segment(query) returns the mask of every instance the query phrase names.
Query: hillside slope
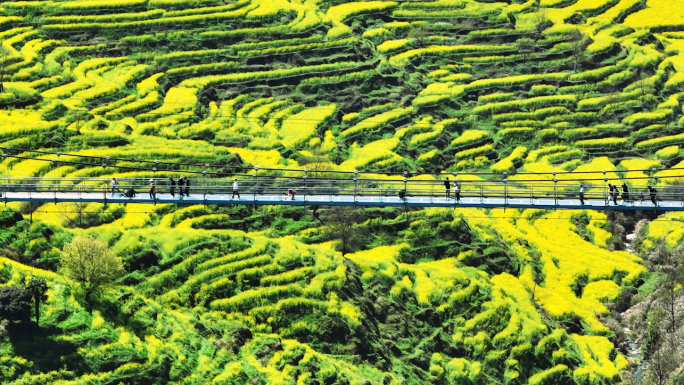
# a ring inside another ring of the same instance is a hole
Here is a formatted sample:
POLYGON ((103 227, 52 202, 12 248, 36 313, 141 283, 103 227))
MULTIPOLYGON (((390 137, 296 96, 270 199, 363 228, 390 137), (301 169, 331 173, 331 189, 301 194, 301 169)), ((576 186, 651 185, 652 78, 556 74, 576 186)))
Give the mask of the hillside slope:
MULTIPOLYGON (((269 174, 302 177, 302 170, 373 171, 376 178, 398 178, 393 172, 410 172, 410 178, 436 178, 429 172, 508 172, 510 181, 531 178, 515 172, 596 171, 637 184, 655 183, 653 175, 677 177, 683 164, 684 11, 677 0, 541 0, 498 2, 467 0, 349 2, 265 0, 91 0, 0 2, 3 86, 0 95, 0 145, 8 155, 0 169, 5 176, 162 178, 202 170, 230 172, 234 166, 281 169, 269 174), (170 162, 158 170, 140 160, 170 162)), ((9 325, 0 343, 0 379, 6 383, 88 383, 365 384, 617 383, 629 361, 615 346, 616 332, 603 324, 612 316, 605 302, 629 303, 629 296, 650 276, 640 259, 624 250, 624 229, 618 232, 614 216, 593 212, 546 212, 538 210, 365 210, 364 241, 343 257, 316 211, 299 207, 211 207, 182 205, 8 204, 1 221, 0 285, 20 285, 26 276, 45 276, 50 287, 40 328, 25 324, 9 325), (125 262, 126 276, 87 302, 73 283, 55 273, 63 243, 82 233, 104 239, 125 262)), ((674 248, 684 236, 679 216, 667 217, 647 226, 641 252, 664 238, 674 248)))

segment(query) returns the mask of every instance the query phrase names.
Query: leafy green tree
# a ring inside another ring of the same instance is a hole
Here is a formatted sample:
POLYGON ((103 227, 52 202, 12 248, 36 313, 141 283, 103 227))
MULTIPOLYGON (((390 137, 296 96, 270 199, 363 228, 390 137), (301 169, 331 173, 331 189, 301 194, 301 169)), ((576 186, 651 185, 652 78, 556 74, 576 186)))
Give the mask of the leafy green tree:
POLYGON ((59 272, 63 275, 79 283, 84 290, 87 297, 101 287, 107 285, 122 274, 123 270, 123 265, 120 258, 110 251, 106 243, 91 236, 77 236, 72 242, 65 245, 62 253, 61 264, 59 272))
POLYGON ((36 322, 39 326, 40 312, 40 303, 47 301, 47 295, 45 294, 48 288, 45 279, 41 278, 37 278, 33 277, 29 281, 26 287, 26 290, 30 295, 33 299, 34 303, 36 319, 36 322))
POLYGON ((22 320, 22 321, 30 319, 31 303, 30 304, 31 299, 30 295, 22 287, 7 286, 5 287, 0 287, 0 318, 16 321, 17 320, 22 320))

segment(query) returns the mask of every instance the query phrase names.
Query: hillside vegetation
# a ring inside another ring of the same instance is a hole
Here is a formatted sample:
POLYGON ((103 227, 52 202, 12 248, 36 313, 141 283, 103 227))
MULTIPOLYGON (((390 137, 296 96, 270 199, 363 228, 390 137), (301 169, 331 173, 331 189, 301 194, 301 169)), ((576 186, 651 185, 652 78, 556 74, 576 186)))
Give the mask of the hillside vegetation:
MULTIPOLYGON (((408 171, 409 178, 436 179, 425 173, 490 171, 509 174, 509 180, 552 178, 515 172, 599 171, 632 184, 654 184, 656 171, 660 188, 677 181, 684 164, 684 8, 679 0, 464 0, 347 2, 320 0, 80 0, 76 1, 0 1, 0 147, 9 155, 0 166, 3 176, 167 178, 213 165, 209 171, 226 173, 238 166, 282 169, 268 174, 302 177, 302 170, 372 171, 377 178, 402 178, 390 173, 408 171), (139 160, 175 162, 157 170, 139 160), (124 159, 103 168, 104 157, 124 159)), ((622 214, 578 211, 435 209, 406 212, 392 208, 363 209, 349 253, 342 255, 328 208, 113 204, 8 204, 0 213, 0 286, 21 286, 32 277, 44 277, 49 287, 39 322, 3 323, 0 344, 0 382, 22 384, 467 384, 617 384, 653 352, 658 326, 650 327, 641 357, 628 352, 620 314, 655 290, 661 276, 639 256, 668 254, 684 239, 682 215, 622 214), (125 273, 116 283, 87 297, 75 282, 57 274, 62 247, 79 235, 90 235, 105 241, 123 261, 125 273), (638 240, 627 246, 626 234, 636 231, 638 240)))

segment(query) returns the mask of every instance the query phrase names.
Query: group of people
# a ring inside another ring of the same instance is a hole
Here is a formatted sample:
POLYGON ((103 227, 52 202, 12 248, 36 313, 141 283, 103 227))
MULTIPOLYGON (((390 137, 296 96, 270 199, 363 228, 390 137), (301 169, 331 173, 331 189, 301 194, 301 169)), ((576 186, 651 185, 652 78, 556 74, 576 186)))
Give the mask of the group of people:
MULTIPOLYGON (((172 178, 169 178, 169 192, 171 196, 175 198, 176 187, 178 188, 179 196, 181 197, 185 196, 190 197, 190 180, 184 176, 180 176, 177 181, 172 178)), ((113 196, 116 191, 126 197, 130 198, 135 197, 136 193, 132 186, 126 189, 122 192, 119 187, 119 183, 116 178, 112 178, 111 185, 111 195, 113 196)), ((154 179, 150 179, 148 189, 150 199, 156 200, 157 188, 154 179)))
MULTIPOLYGON (((608 200, 613 202, 617 206, 617 200, 620 194, 620 188, 616 185, 608 184, 609 191, 608 192, 608 200)), ((654 206, 657 206, 657 191, 653 186, 648 185, 649 195, 650 199, 654 206)), ((628 186, 624 182, 621 187, 622 191, 622 197, 623 201, 630 201, 630 194, 628 186)), ((580 185, 579 195, 580 203, 584 206, 584 198, 585 190, 584 185, 580 185)))
MULTIPOLYGON (((460 186, 456 180, 453 186, 453 191, 455 198, 459 203, 460 201, 460 186)), ((448 176, 444 182, 444 184, 446 193, 446 197, 450 199, 450 196, 451 189, 450 182, 448 176)))
MULTIPOLYGON (((175 198, 175 192, 177 187, 180 197, 190 196, 190 180, 184 176, 180 176, 177 181, 169 177, 169 191, 171 196, 175 198)), ((630 201, 630 193, 627 185, 624 182, 621 187, 622 193, 617 185, 608 184, 608 200, 617 205, 617 200, 621 193, 623 201, 630 201)), ((448 176, 444 182, 446 198, 450 198, 452 190, 457 203, 461 201, 460 193, 461 189, 459 183, 455 181, 452 187, 448 176)), ((112 197, 116 191, 126 197, 134 197, 136 193, 132 186, 122 192, 119 188, 119 183, 116 178, 112 178, 111 185, 111 191, 112 197)), ((156 195, 157 189, 154 179, 149 179, 150 184, 148 188, 150 199, 156 200, 156 195)), ((657 207, 657 190, 649 184, 648 189, 651 202, 657 207)), ((240 199, 238 179, 234 177, 231 200, 236 196, 240 199)), ((585 205, 585 187, 580 183, 579 198, 581 205, 585 205)), ((288 189, 287 195, 294 199, 296 193, 296 189, 288 189)), ((401 189, 398 194, 401 199, 405 199, 406 195, 406 189, 401 189)))

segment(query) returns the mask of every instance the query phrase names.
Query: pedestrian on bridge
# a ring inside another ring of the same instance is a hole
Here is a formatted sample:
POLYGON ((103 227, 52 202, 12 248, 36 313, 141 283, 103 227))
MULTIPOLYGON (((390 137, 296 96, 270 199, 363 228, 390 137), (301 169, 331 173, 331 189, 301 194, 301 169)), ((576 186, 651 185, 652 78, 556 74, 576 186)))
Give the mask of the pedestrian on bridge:
POLYGON ((150 199, 153 199, 151 200, 156 201, 156 187, 153 179, 150 179, 149 191, 150 199))
POLYGON ((613 201, 615 205, 617 205, 617 201, 616 201, 619 194, 617 187, 611 184, 608 184, 609 188, 609 201, 611 200, 613 201))
POLYGON ((237 178, 234 178, 233 185, 232 195, 231 199, 233 199, 237 193, 238 199, 242 199, 240 197, 239 190, 238 192, 239 187, 237 178))
POLYGON ((454 195, 457 202, 460 202, 460 187, 458 183, 456 182, 455 181, 453 188, 454 195))
POLYGON ((170 193, 173 198, 175 198, 175 194, 176 182, 173 178, 169 178, 170 188, 170 193))
POLYGON ((183 191, 185 183, 184 181, 184 177, 181 175, 178 179, 178 184, 177 182, 179 189, 179 197, 182 198, 183 196, 184 191, 183 191))
POLYGON ((446 179, 444 182, 445 190, 446 194, 446 198, 449 198, 450 196, 450 188, 451 190, 450 182, 448 177, 446 177, 446 179))
POLYGON ((188 178, 184 177, 185 181, 185 193, 186 197, 189 197, 190 189, 190 180, 188 178))
POLYGON ((649 185, 648 187, 650 195, 650 199, 654 206, 657 206, 657 191, 656 189, 649 185))
POLYGON ((625 203, 628 199, 629 201, 629 192, 628 187, 625 182, 624 184, 623 182, 622 189, 622 198, 625 203))
POLYGON ((579 199, 581 203, 581 205, 584 205, 584 199, 585 189, 583 185, 583 184, 580 185, 579 194, 579 199))
POLYGON ((120 189, 118 188, 119 186, 119 184, 116 178, 112 178, 111 185, 111 195, 113 196, 115 191, 122 193, 120 189))

